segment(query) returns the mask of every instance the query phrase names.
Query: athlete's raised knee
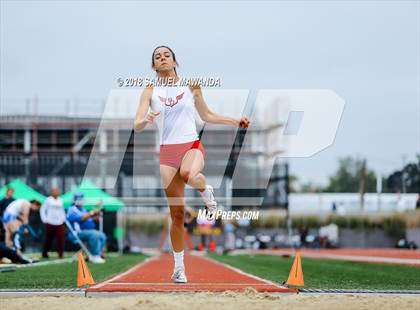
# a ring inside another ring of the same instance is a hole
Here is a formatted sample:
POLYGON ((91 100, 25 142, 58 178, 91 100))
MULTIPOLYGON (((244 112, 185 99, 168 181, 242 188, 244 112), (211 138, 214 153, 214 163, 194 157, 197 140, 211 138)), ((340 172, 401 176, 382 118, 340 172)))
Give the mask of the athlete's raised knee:
POLYGON ((189 179, 193 176, 190 170, 182 170, 181 168, 180 173, 180 175, 184 182, 187 183, 188 183, 189 179))

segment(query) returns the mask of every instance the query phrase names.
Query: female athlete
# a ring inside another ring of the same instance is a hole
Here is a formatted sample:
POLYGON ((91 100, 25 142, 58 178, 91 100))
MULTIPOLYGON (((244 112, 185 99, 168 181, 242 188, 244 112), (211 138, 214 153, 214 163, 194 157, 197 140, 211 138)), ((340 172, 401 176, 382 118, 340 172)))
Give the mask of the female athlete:
POLYGON ((134 125, 134 130, 141 133, 148 124, 156 122, 159 130, 160 156, 160 174, 168 201, 172 222, 170 233, 174 257, 174 271, 171 279, 176 283, 187 283, 183 259, 184 253, 184 192, 186 183, 199 191, 208 211, 215 212, 217 207, 212 186, 208 185, 205 177, 202 173, 206 157, 206 153, 197 133, 195 121, 195 112, 197 111, 201 119, 207 123, 231 125, 246 128, 251 124, 247 117, 235 118, 219 115, 210 110, 203 98, 200 86, 190 83, 183 86, 182 80, 177 74, 176 69, 178 65, 174 52, 168 46, 157 46, 153 52, 152 57, 152 68, 157 74, 158 86, 146 87, 141 96, 134 125))

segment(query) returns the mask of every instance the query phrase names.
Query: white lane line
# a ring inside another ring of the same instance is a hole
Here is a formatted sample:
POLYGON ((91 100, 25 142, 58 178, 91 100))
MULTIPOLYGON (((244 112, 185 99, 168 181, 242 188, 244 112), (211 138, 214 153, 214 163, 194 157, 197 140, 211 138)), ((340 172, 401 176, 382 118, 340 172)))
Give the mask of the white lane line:
POLYGON ((364 262, 388 263, 390 263, 408 265, 420 265, 420 260, 416 259, 403 259, 399 258, 381 257, 360 256, 346 255, 338 255, 334 254, 328 255, 322 254, 310 253, 306 254, 306 253, 301 255, 304 257, 321 258, 326 258, 351 261, 364 262))
POLYGON ((220 265, 238 273, 242 275, 244 275, 259 281, 267 284, 272 285, 278 288, 282 288, 284 289, 285 287, 273 282, 259 277, 245 272, 239 269, 223 263, 209 258, 207 257, 200 257, 218 265, 220 265))
MULTIPOLYGON (((385 263, 397 264, 404 265, 420 265, 420 259, 411 259, 401 258, 369 256, 349 255, 332 254, 322 253, 310 253, 302 251, 301 254, 302 257, 314 258, 325 259, 333 259, 349 261, 362 262, 385 263)), ((256 255, 256 254, 269 255, 277 255, 275 256, 288 255, 293 256, 294 254, 290 252, 284 251, 269 251, 259 252, 243 250, 235 250, 231 255, 247 254, 251 254, 256 255)))
POLYGON ((161 256, 159 254, 158 256, 150 257, 146 259, 145 260, 129 269, 125 272, 117 275, 109 279, 99 283, 95 285, 90 287, 89 289, 95 289, 100 288, 107 284, 108 284, 112 281, 113 281, 117 280, 126 275, 132 272, 136 269, 147 263, 157 259, 161 256))

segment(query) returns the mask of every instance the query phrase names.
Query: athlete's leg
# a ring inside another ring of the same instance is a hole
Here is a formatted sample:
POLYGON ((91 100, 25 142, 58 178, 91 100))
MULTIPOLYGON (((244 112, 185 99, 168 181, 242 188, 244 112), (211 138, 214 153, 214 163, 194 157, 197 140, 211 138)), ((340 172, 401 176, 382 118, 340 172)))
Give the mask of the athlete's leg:
POLYGON ((18 231, 22 223, 18 220, 12 220, 4 225, 5 231, 5 242, 7 246, 12 247, 13 247, 13 234, 18 231))
POLYGON ((5 243, 7 247, 12 247, 13 245, 12 237, 12 233, 10 228, 10 224, 9 226, 7 222, 7 224, 4 224, 5 236, 5 243))
POLYGON ((204 160, 202 152, 198 149, 189 149, 185 154, 182 160, 180 168, 180 175, 184 181, 184 182, 193 187, 201 192, 205 190, 206 186, 206 181, 205 177, 201 172, 204 167, 204 160))
POLYGON ((172 167, 161 165, 160 168, 164 186, 168 185, 165 190, 169 205, 172 222, 170 229, 170 234, 174 257, 174 271, 171 278, 175 283, 186 283, 187 281, 185 274, 184 259, 183 261, 184 253, 183 249, 184 247, 184 194, 185 185, 179 173, 179 169, 172 167))
POLYGON ((4 242, 6 246, 9 246, 11 239, 10 230, 9 232, 8 225, 4 223, 2 223, 4 232, 4 242))
POLYGON ((217 203, 215 200, 213 186, 207 185, 205 177, 201 172, 204 167, 204 160, 203 153, 198 149, 189 149, 185 154, 181 163, 180 174, 184 182, 198 190, 204 201, 206 205, 207 210, 211 212, 215 211, 217 207, 217 203))
POLYGON ((179 170, 173 167, 168 166, 164 165, 160 165, 161 176, 166 195, 167 196, 170 209, 170 213, 172 222, 170 229, 171 242, 174 252, 181 252, 184 247, 184 194, 185 184, 179 174, 179 170))
POLYGON ((171 166, 165 165, 160 165, 160 172, 162 183, 164 189, 167 189, 168 187, 171 183, 178 172, 178 169, 171 166))

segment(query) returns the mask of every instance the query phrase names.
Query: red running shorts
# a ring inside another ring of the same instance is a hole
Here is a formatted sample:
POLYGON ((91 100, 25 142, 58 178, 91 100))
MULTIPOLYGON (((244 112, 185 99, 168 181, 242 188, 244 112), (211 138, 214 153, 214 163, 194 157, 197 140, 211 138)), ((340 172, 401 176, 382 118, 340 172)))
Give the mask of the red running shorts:
POLYGON ((182 160, 186 152, 191 149, 198 149, 202 152, 204 160, 206 158, 206 154, 203 146, 200 140, 199 140, 178 144, 164 144, 160 145, 160 165, 167 165, 178 169, 181 165, 182 160))

